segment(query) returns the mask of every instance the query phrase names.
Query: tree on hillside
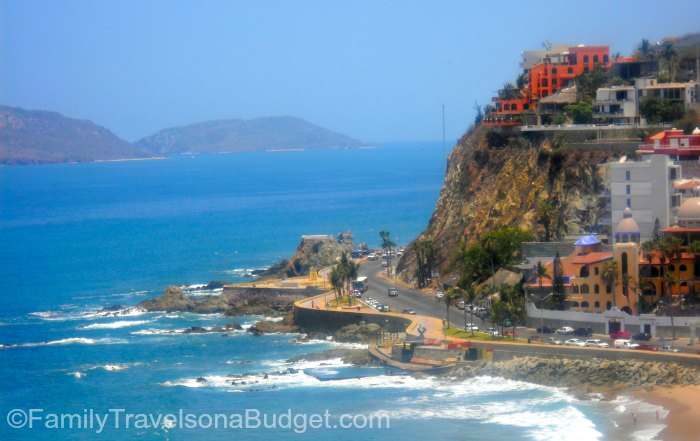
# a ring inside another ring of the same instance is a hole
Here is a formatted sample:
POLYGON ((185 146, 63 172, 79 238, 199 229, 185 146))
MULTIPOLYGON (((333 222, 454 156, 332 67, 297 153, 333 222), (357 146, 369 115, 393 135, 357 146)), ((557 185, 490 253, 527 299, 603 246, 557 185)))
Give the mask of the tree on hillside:
MULTIPOLYGON (((474 323, 473 318, 473 305, 475 304, 478 294, 475 288, 473 283, 469 283, 463 290, 462 288, 463 299, 465 303, 465 307, 464 311, 465 313, 465 323, 466 321, 466 314, 468 308, 470 317, 469 323, 474 323)), ((472 326, 471 331, 472 337, 474 334, 474 330, 472 326)))
POLYGON ((343 292, 348 295, 348 304, 351 305, 352 301, 351 287, 352 283, 357 277, 357 265, 353 260, 349 258, 346 252, 343 252, 339 260, 331 269, 331 284, 342 299, 343 292))
POLYGON ((567 115, 572 119, 575 124, 587 124, 593 121, 593 106, 591 100, 584 100, 577 103, 565 106, 564 110, 567 115))
POLYGON ((512 338, 515 339, 517 324, 523 320, 526 314, 526 305, 524 293, 520 284, 507 284, 500 287, 500 298, 504 305, 505 309, 505 314, 510 319, 512 328, 512 338))
POLYGON ((552 241, 553 232, 552 225, 556 223, 557 211, 552 201, 548 200, 541 200, 538 204, 536 212, 536 222, 543 227, 544 231, 543 241, 548 242, 552 241))

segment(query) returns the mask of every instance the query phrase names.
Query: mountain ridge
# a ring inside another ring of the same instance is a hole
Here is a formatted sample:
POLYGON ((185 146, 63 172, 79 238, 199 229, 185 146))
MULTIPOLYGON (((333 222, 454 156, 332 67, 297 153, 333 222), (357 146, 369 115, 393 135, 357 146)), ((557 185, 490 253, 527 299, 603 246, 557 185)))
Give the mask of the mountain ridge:
POLYGON ((0 105, 0 165, 106 161, 111 160, 142 159, 178 153, 211 153, 268 150, 310 149, 359 147, 367 144, 343 134, 332 131, 296 117, 264 117, 247 120, 239 119, 222 119, 205 121, 182 126, 167 128, 132 143, 125 141, 109 130, 86 119, 71 118, 54 111, 42 110, 29 110, 16 107, 0 105))

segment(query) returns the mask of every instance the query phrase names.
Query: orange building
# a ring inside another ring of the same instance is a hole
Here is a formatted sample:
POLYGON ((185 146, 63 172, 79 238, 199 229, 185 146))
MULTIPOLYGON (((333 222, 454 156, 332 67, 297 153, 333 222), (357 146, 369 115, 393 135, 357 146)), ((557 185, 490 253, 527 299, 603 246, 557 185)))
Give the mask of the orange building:
POLYGON ((528 112, 535 112, 539 99, 552 95, 578 76, 586 72, 592 71, 598 65, 606 70, 610 68, 609 51, 609 46, 578 46, 569 48, 567 52, 562 53, 559 62, 551 62, 551 58, 545 58, 542 62, 531 67, 528 71, 529 81, 524 89, 520 91, 522 98, 516 99, 502 99, 496 96, 492 99, 495 110, 484 117, 483 126, 510 126, 522 124, 522 114, 528 112))

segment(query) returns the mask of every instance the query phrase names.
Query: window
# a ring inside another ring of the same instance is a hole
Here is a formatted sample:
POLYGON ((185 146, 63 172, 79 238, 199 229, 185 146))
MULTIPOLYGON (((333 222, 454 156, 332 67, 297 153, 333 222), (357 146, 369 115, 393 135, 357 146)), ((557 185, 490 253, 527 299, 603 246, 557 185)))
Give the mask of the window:
POLYGON ((631 199, 628 198, 626 201, 626 206, 629 208, 631 208, 631 199))
POLYGON ((504 103, 504 110, 508 111, 509 109, 510 111, 510 104, 506 103, 505 105, 504 103))
POLYGON ((682 272, 686 272, 687 270, 687 266, 685 264, 681 264, 679 268, 679 271, 682 272))
POLYGON ((541 81, 541 86, 543 87, 547 87, 549 83, 548 82, 547 78, 543 78, 541 81))
POLYGON ((589 286, 586 284, 582 284, 580 288, 580 293, 583 294, 589 294, 589 286))
POLYGON ((595 275, 599 275, 599 269, 598 267, 594 267, 594 273, 595 275))
POLYGON ((674 272, 675 270, 675 266, 673 265, 668 265, 668 271, 670 272, 674 272))
POLYGON ((594 55, 593 58, 593 62, 595 63, 599 63, 599 57, 598 55, 594 55))
POLYGON ((589 67, 587 66, 584 67, 584 72, 587 73, 590 71, 589 67))
POLYGON ((572 67, 568 67, 567 69, 567 73, 569 74, 573 74, 573 69, 572 67))
POLYGON ((606 285, 606 294, 611 294, 611 285, 606 285))
POLYGON ((609 301, 607 302, 606 303, 606 309, 609 310, 611 309, 612 305, 610 301, 609 301))
POLYGON ((608 55, 603 55, 603 62, 607 64, 609 60, 609 59, 608 55))
POLYGON ((600 292, 600 288, 598 284, 595 284, 594 287, 594 292, 595 294, 599 294, 600 292))
POLYGON ((551 73, 554 75, 558 74, 557 73, 557 69, 558 68, 554 67, 551 69, 551 73))
POLYGON ((580 276, 581 278, 585 278, 589 277, 589 267, 585 265, 581 268, 580 272, 580 276))
POLYGON ((588 55, 584 55, 583 58, 583 63, 588 63, 589 61, 589 57, 588 55))
POLYGON ((583 301, 582 303, 581 301, 581 307, 583 308, 587 308, 589 307, 589 303, 587 301, 583 301))
POLYGON ((595 308, 599 308, 600 306, 600 302, 598 301, 597 300, 594 304, 595 308))
POLYGON ((558 79, 556 78, 552 78, 552 86, 557 86, 558 84, 558 79))
POLYGON ((628 169, 625 173, 626 173, 626 180, 629 181, 631 177, 631 173, 628 169))
POLYGON ((529 104, 525 103, 523 105, 523 109, 526 110, 530 109, 529 108, 529 104))
POLYGON ((517 111, 518 110, 518 106, 517 103, 513 103, 511 107, 512 112, 513 111, 517 111))
POLYGON ((631 187, 628 183, 626 186, 626 193, 627 195, 631 194, 631 187))
POLYGON ((579 307, 579 303, 574 301, 572 302, 570 302, 570 306, 573 307, 579 307))

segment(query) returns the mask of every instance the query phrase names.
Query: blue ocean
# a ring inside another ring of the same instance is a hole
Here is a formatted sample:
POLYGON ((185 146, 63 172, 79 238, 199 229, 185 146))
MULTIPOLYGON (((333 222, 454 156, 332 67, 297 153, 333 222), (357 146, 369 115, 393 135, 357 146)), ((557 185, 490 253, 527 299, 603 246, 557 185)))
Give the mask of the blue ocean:
MULTIPOLYGON (((296 344, 297 335, 267 335, 256 337, 243 331, 197 335, 178 332, 191 326, 221 326, 236 320, 245 327, 262 318, 180 313, 147 313, 132 306, 161 293, 166 285, 181 285, 195 294, 217 294, 202 291, 202 285, 213 280, 244 281, 252 269, 264 268, 292 254, 303 234, 335 234, 351 229, 356 241, 378 246, 380 230, 389 230, 394 240, 404 245, 417 236, 428 223, 443 181, 447 159, 440 142, 388 144, 366 149, 183 155, 160 160, 48 165, 0 168, 0 355, 0 439, 88 439, 207 440, 211 439, 416 440, 581 440, 628 439, 616 433, 615 413, 645 404, 622 399, 612 402, 576 399, 564 390, 491 377, 460 381, 428 377, 414 378, 377 368, 354 368, 337 359, 289 362, 289 358, 345 345, 321 340, 296 344)), ((635 435, 650 438, 658 429, 635 435)))

